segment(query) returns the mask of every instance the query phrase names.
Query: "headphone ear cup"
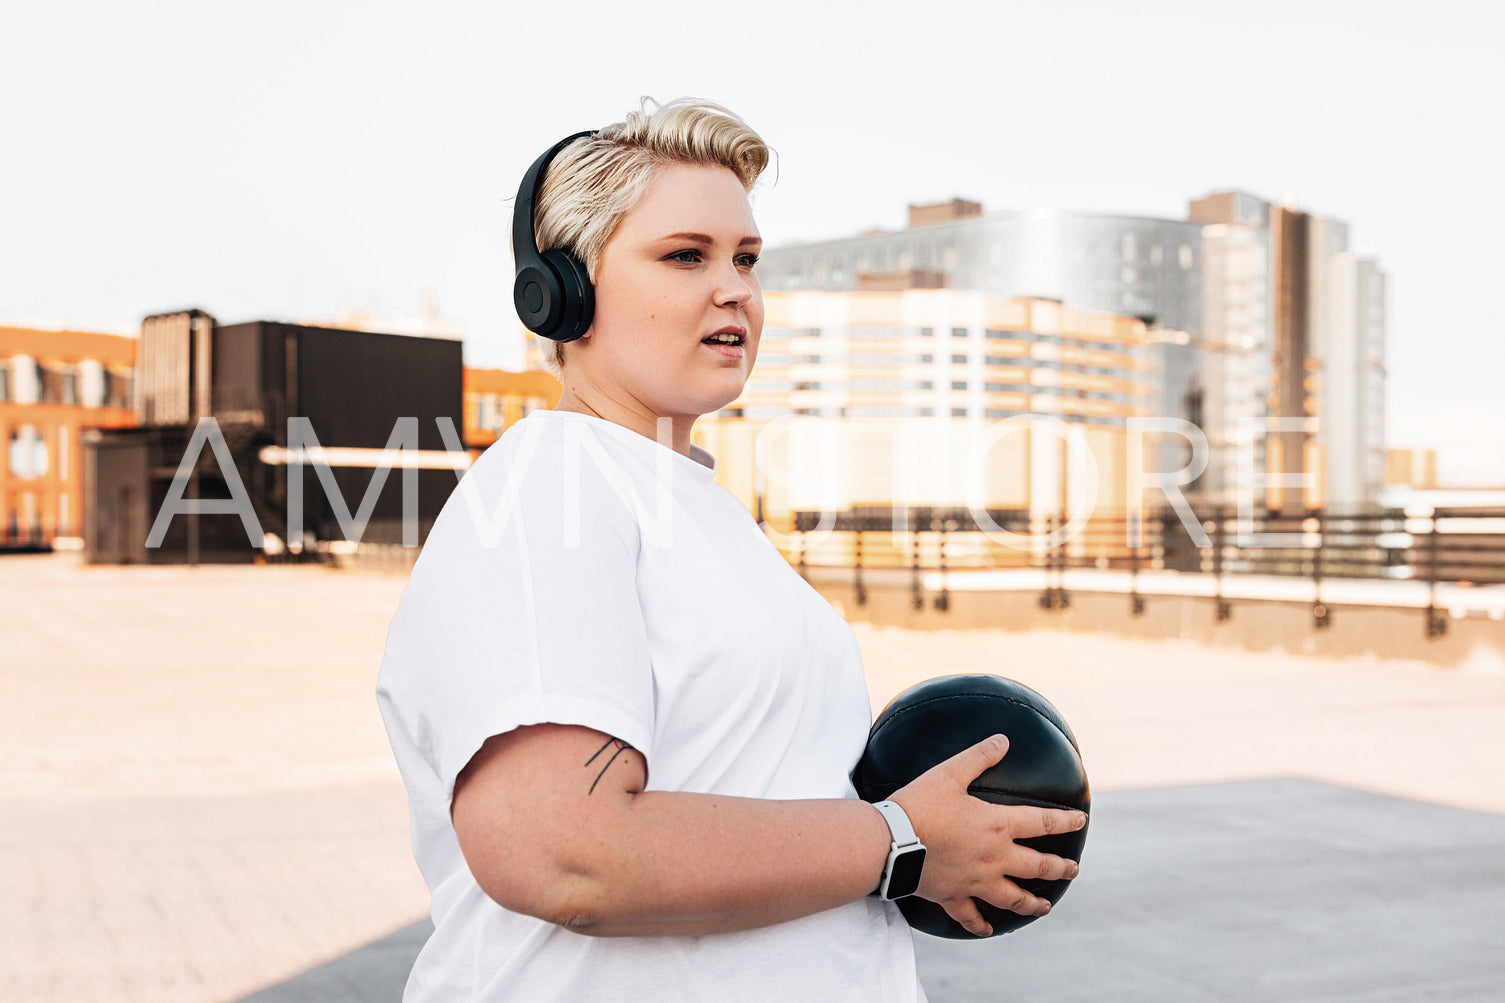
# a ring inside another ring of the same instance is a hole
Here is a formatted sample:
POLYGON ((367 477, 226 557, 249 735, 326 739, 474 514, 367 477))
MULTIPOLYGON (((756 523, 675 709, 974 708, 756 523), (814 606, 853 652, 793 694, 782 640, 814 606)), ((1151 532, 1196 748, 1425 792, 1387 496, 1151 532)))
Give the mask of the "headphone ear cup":
POLYGON ((514 285, 514 303, 520 318, 528 329, 542 336, 553 338, 559 325, 564 291, 558 275, 544 260, 533 264, 525 265, 518 270, 514 285))
POLYGON ((554 250, 543 253, 542 260, 558 275, 560 315, 557 330, 547 336, 557 341, 565 342, 577 340, 590 328, 594 312, 594 290, 586 266, 575 255, 562 251, 554 250))

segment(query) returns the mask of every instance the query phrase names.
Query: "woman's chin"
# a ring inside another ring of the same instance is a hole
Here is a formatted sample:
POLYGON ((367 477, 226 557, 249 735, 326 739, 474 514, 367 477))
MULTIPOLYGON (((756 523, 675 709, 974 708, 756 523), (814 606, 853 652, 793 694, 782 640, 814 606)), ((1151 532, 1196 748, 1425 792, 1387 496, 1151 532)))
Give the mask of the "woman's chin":
POLYGON ((741 396, 745 385, 745 380, 739 377, 725 382, 725 387, 719 390, 709 386, 692 400, 686 400, 686 412, 701 415, 709 415, 729 406, 741 396))

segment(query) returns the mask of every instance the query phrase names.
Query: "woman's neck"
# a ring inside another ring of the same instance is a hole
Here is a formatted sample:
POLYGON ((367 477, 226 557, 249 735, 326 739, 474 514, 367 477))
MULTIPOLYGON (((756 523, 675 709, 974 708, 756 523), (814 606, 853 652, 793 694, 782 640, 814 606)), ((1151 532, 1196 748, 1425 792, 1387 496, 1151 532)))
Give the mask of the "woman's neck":
POLYGON ((666 446, 686 457, 690 456, 691 432, 695 420, 693 416, 670 417, 656 415, 636 401, 621 402, 604 393, 579 390, 572 382, 566 380, 561 398, 553 409, 586 414, 617 424, 666 446))

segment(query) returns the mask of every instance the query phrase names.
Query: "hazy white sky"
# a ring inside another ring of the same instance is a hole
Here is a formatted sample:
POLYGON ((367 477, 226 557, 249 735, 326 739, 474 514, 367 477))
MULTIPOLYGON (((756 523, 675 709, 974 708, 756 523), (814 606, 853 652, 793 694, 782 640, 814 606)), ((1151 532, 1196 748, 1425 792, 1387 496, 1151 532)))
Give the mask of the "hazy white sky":
POLYGON ((224 320, 330 317, 340 307, 415 313, 424 289, 466 330, 468 359, 482 365, 516 365, 522 345, 510 303, 509 202, 526 163, 562 135, 615 120, 642 95, 714 97, 742 114, 779 151, 780 177, 757 194, 758 222, 770 244, 903 224, 906 202, 969 196, 994 209, 1042 206, 1183 217, 1187 199, 1232 186, 1350 222, 1353 250, 1378 257, 1390 276, 1390 443, 1439 447, 1448 480, 1505 483, 1505 326, 1500 301, 1505 179, 1505 17, 1496 5, 1474 2, 1092 2, 764 3, 735 5, 384 3, 137 4, 0 0, 0 318, 50 318, 131 328, 146 313, 198 305, 224 320))

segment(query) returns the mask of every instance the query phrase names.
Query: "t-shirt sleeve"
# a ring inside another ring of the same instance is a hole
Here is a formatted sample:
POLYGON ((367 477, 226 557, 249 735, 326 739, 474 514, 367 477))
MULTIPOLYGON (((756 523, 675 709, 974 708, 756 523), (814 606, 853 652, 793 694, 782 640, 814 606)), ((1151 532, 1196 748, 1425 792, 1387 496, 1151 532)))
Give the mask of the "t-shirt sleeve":
POLYGON ((405 752, 428 768, 448 801, 457 775, 488 738, 522 726, 547 722, 587 726, 629 743, 652 763, 653 684, 647 637, 636 585, 639 533, 632 507, 620 495, 621 484, 589 458, 565 456, 541 442, 536 449, 485 453, 457 488, 430 533, 389 630, 377 696, 401 765, 405 752))

